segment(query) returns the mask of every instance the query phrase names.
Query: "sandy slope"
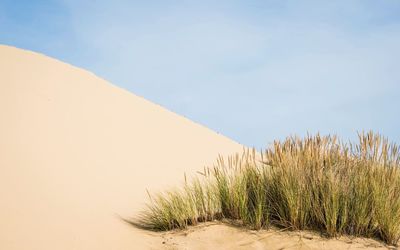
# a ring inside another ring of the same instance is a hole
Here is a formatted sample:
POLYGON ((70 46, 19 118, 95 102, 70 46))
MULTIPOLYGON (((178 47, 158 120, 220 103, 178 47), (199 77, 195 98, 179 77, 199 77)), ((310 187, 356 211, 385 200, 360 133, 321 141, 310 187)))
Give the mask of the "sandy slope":
POLYGON ((219 153, 231 153, 241 149, 240 145, 205 128, 119 88, 113 86, 92 74, 50 58, 34 53, 0 45, 0 249, 141 249, 148 245, 149 238, 119 219, 118 215, 125 216, 133 215, 146 199, 146 188, 153 190, 181 183, 184 171, 191 173, 214 161, 219 153))
MULTIPOLYGON (((129 217, 142 208, 146 198, 146 188, 153 191, 177 185, 182 181, 183 173, 194 173, 205 165, 212 164, 219 153, 225 155, 241 150, 242 146, 205 128, 119 88, 113 86, 90 73, 42 55, 6 46, 0 46, 0 249, 36 249, 40 250, 67 249, 209 249, 213 248, 230 249, 282 249, 286 247, 298 248, 299 237, 295 235, 284 236, 275 232, 248 232, 218 224, 182 232, 154 233, 141 231, 122 221, 120 216, 129 217)), ((305 248, 347 249, 360 246, 356 244, 348 244, 344 241, 330 240, 321 245, 314 241, 306 243, 305 248)))

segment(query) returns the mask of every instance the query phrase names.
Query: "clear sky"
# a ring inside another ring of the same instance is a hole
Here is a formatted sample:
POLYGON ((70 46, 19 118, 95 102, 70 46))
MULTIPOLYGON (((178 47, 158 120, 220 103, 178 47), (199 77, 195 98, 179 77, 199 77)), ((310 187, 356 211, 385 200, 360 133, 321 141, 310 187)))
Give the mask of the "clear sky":
POLYGON ((281 139, 291 134, 303 135, 308 132, 337 133, 347 139, 354 139, 357 131, 373 129, 382 133, 394 141, 400 142, 400 0, 291 1, 283 0, 267 1, 210 0, 194 1, 117 1, 101 0, 93 1, 71 0, 0 0, 0 43, 37 51, 89 70, 113 83, 204 125, 245 145, 263 148, 276 139, 281 139))

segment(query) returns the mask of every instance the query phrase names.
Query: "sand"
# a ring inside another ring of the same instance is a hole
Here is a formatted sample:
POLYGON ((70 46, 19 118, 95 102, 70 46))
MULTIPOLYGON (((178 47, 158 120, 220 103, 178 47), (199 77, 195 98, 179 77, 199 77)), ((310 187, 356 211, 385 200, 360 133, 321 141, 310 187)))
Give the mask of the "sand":
POLYGON ((207 249, 241 250, 252 249, 271 249, 282 250, 309 249, 318 250, 323 249, 327 250, 350 249, 389 249, 382 244, 373 240, 369 239, 342 237, 338 239, 327 239, 314 232, 293 232, 274 230, 269 230, 253 231, 213 222, 204 224, 182 231, 167 232, 162 235, 163 240, 159 243, 153 245, 154 249, 190 249, 194 250, 207 249))
MULTIPOLYGON (((227 155, 243 150, 243 146, 206 128, 120 88, 114 86, 89 72, 39 54, 7 46, 0 46, 0 249, 30 249, 47 250, 60 249, 220 249, 284 249, 281 247, 297 247, 299 237, 295 233, 283 235, 274 231, 253 232, 245 231, 218 223, 207 224, 184 231, 156 233, 139 230, 125 222, 120 218, 130 218, 143 208, 147 198, 146 189, 152 192, 182 184, 184 172, 191 175, 214 162, 218 154, 227 155)), ((349 244, 344 240, 323 240, 325 249, 355 248, 358 243, 349 244)), ((317 241, 311 240, 304 247, 312 246, 317 241)))

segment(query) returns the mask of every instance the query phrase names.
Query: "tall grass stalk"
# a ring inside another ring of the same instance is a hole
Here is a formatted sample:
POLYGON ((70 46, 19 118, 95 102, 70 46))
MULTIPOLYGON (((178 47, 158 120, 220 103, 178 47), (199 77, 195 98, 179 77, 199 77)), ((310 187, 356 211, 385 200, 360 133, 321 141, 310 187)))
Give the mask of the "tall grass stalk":
POLYGON ((335 136, 308 135, 306 138, 290 137, 282 142, 275 141, 273 145, 262 153, 258 153, 254 150, 245 150, 241 155, 237 154, 226 159, 220 157, 212 168, 206 168, 201 175, 193 179, 190 183, 186 182, 183 188, 151 196, 147 208, 138 218, 138 224, 151 230, 168 230, 176 228, 185 228, 200 222, 216 220, 224 218, 254 229, 267 228, 272 225, 297 230, 305 229, 321 231, 326 235, 332 237, 344 234, 378 238, 389 244, 396 245, 400 238, 400 158, 399 147, 395 144, 390 144, 387 139, 378 134, 369 132, 360 134, 358 143, 343 143, 335 136))

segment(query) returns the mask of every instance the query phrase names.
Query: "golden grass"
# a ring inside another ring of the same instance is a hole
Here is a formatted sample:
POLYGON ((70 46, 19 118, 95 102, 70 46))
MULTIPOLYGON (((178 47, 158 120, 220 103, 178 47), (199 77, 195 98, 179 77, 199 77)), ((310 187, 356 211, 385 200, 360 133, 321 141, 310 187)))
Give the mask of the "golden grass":
POLYGON ((275 141, 272 147, 261 153, 257 153, 253 150, 224 159, 220 157, 214 167, 206 169, 189 184, 186 180, 183 188, 151 196, 147 209, 140 214, 137 223, 143 227, 154 230, 168 230, 176 228, 182 228, 202 222, 225 218, 254 229, 267 228, 272 225, 295 230, 307 229, 321 231, 329 237, 339 236, 343 234, 378 238, 389 244, 396 245, 400 238, 400 160, 399 147, 395 144, 390 144, 387 139, 377 134, 370 132, 359 134, 359 142, 355 144, 342 142, 335 136, 308 136, 304 138, 290 137, 283 142, 275 141))

